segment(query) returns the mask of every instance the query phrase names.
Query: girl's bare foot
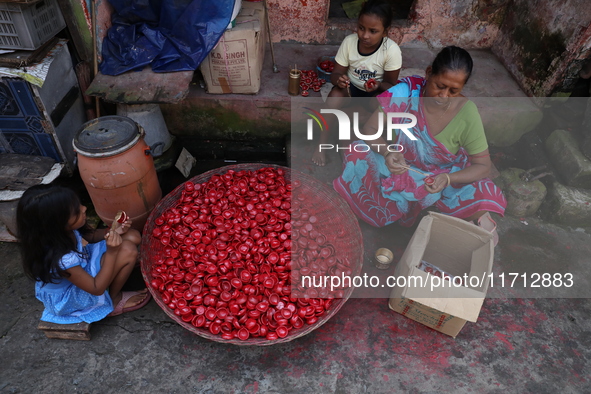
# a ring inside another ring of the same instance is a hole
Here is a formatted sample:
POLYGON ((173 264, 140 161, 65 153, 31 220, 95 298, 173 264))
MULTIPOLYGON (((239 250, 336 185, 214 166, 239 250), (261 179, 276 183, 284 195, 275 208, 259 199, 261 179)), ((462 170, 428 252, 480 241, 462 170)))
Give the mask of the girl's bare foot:
POLYGON ((115 297, 113 299, 114 311, 108 316, 115 316, 125 312, 131 310, 145 302, 150 296, 147 289, 142 289, 144 290, 129 292, 121 292, 115 297), (120 305, 122 300, 125 295, 126 299, 125 304, 120 305))
POLYGON ((324 166, 326 163, 326 153, 318 150, 316 150, 313 155, 312 158, 312 162, 318 166, 324 166))

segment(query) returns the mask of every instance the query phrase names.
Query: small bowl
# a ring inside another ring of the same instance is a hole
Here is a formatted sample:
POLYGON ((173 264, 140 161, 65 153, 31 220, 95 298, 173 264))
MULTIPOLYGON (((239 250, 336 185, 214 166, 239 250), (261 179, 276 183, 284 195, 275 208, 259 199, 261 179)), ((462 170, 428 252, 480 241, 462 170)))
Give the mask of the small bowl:
POLYGON ((375 253, 375 264, 376 268, 381 269, 388 269, 393 260, 393 255, 392 251, 386 248, 379 248, 375 253))
POLYGON ((323 79, 328 82, 330 82, 331 75, 332 73, 331 72, 327 72, 323 70, 320 68, 320 64, 324 61, 329 60, 335 63, 335 56, 322 56, 318 58, 316 69, 317 67, 318 77, 323 79))

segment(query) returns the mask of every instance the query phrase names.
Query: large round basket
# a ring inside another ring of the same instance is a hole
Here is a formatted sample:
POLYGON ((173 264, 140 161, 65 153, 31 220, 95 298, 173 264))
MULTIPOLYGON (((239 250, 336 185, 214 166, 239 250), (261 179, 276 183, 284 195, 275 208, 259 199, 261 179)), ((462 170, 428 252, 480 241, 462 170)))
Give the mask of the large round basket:
MULTIPOLYGON (((337 257, 350 262, 351 275, 360 275, 363 263, 363 243, 361 231, 357 220, 345 201, 331 188, 310 176, 286 167, 264 164, 255 163, 231 165, 209 171, 194 177, 190 181, 196 184, 208 182, 213 175, 224 174, 230 170, 239 171, 255 171, 262 168, 269 167, 283 169, 287 181, 293 182, 297 179, 302 190, 314 205, 314 212, 318 219, 316 229, 332 241, 337 257)), ((328 310, 313 324, 305 324, 300 328, 292 328, 286 337, 271 340, 261 337, 251 337, 247 340, 233 339, 224 339, 219 335, 214 335, 208 329, 194 327, 191 323, 185 322, 170 309, 163 300, 159 291, 151 287, 153 265, 164 252, 164 246, 152 234, 155 227, 155 219, 159 217, 169 209, 176 206, 185 187, 184 182, 161 200, 153 210, 144 228, 140 255, 142 275, 152 295, 157 303, 170 318, 188 330, 200 336, 214 341, 239 345, 257 345, 261 346, 287 342, 306 335, 322 325, 337 313, 351 295, 353 288, 346 288, 342 298, 335 299, 328 310)))

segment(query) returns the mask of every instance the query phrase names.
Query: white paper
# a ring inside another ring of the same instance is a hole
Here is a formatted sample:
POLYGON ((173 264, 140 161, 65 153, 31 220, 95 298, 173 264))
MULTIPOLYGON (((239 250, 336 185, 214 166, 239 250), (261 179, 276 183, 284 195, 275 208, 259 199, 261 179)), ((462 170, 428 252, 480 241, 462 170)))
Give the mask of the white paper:
POLYGON ((175 167, 187 178, 190 174, 191 169, 192 169, 196 162, 196 159, 184 148, 183 148, 180 155, 176 162, 175 167))

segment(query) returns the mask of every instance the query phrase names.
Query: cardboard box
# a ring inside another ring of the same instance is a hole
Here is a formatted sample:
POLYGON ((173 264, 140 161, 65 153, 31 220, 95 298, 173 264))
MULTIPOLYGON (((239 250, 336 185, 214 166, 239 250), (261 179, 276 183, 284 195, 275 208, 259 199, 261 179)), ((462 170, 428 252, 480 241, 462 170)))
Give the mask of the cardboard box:
POLYGON ((397 287, 393 287, 390 295, 389 306, 392 310, 445 334, 456 337, 467 321, 476 322, 488 288, 494 257, 494 247, 491 233, 469 222, 442 214, 430 212, 419 224, 393 274, 397 279, 397 287), (463 279, 464 285, 454 285, 449 281, 426 272, 418 267, 422 260, 438 267, 442 271, 463 279))
POLYGON ((242 8, 236 19, 235 27, 226 31, 216 46, 208 55, 200 65, 200 69, 204 77, 208 93, 217 94, 237 93, 244 94, 256 94, 260 88, 262 67, 264 58, 266 33, 265 12, 262 2, 243 2, 242 8))

